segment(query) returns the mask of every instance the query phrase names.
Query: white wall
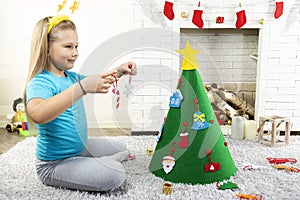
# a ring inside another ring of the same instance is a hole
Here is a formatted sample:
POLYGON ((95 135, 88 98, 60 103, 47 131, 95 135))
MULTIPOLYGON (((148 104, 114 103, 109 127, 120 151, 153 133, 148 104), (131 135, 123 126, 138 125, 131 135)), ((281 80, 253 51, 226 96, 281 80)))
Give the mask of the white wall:
MULTIPOLYGON (((37 21, 45 16, 56 15, 57 8, 58 4, 62 3, 62 0, 0 0, 0 60, 0 112, 1 120, 8 114, 12 112, 12 103, 15 98, 22 96, 28 70, 30 43, 32 31, 37 21)), ((69 0, 65 9, 60 13, 69 15, 72 20, 76 23, 79 36, 79 57, 76 64, 75 71, 80 71, 81 67, 88 57, 95 49, 106 41, 119 34, 132 30, 133 26, 133 8, 130 0, 112 0, 108 1, 104 0, 95 0, 81 1, 79 5, 79 9, 72 14, 68 8, 72 5, 73 0, 69 0)), ((97 116, 97 122, 93 121, 89 121, 90 126, 94 126, 101 121, 102 126, 114 126, 111 106, 109 106, 111 99, 111 95, 104 95, 104 98, 96 97, 95 110, 99 111, 100 117, 97 116)), ((95 73, 100 73, 105 69, 112 66, 101 66, 95 69, 95 73)), ((128 119, 124 119, 123 126, 130 126, 128 119)), ((102 64, 102 57, 107 55, 99 55, 99 62, 94 64, 102 64)), ((111 65, 120 63, 117 56, 111 65)), ((127 61, 127 58, 122 59, 127 61)))

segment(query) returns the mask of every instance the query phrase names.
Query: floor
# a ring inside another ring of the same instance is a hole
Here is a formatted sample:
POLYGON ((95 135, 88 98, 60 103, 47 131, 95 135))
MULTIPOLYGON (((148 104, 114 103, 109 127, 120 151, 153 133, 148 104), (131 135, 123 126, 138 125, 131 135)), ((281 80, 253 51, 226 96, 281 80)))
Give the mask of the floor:
MULTIPOLYGON (((18 133, 9 133, 4 129, 6 128, 0 128, 0 154, 2 154, 6 152, 15 145, 19 142, 25 139, 25 138, 18 135, 18 133)), ((105 128, 107 129, 89 129, 89 136, 127 136, 131 135, 131 130, 129 129, 109 128, 105 128)))

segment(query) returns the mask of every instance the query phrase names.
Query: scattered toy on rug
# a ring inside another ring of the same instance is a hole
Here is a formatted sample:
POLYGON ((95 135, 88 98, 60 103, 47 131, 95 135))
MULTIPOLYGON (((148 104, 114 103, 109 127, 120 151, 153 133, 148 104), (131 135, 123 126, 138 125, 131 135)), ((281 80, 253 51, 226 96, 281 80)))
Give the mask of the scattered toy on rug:
POLYGON ((231 190, 235 189, 239 189, 238 188, 237 184, 227 180, 224 181, 215 183, 217 184, 216 185, 217 189, 222 190, 231 189, 231 190))
POLYGON ((265 169, 268 167, 266 166, 259 165, 249 164, 244 164, 243 170, 245 171, 248 170, 265 169))
POLYGON ((6 130, 11 133, 16 132, 25 137, 30 135, 28 131, 28 123, 24 105, 23 100, 22 98, 18 98, 14 100, 13 105, 13 109, 15 113, 6 115, 8 116, 6 117, 11 120, 11 123, 8 123, 6 126, 6 130))
POLYGON ((300 169, 293 167, 292 167, 285 165, 276 165, 272 166, 276 169, 281 170, 283 170, 287 172, 295 172, 299 173, 300 171, 300 169))
POLYGON ((241 199, 257 200, 262 200, 263 199, 262 195, 257 195, 259 194, 254 195, 248 194, 242 194, 240 193, 235 195, 241 199))
POLYGON ((297 160, 293 158, 279 158, 267 157, 266 159, 268 160, 270 164, 280 164, 290 162, 288 163, 294 164, 298 161, 297 160))

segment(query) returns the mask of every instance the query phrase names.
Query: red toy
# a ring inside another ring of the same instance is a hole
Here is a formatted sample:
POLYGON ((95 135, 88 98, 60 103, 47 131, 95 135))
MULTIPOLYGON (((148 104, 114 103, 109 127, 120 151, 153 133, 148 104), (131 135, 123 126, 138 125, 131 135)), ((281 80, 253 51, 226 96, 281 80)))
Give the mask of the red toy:
POLYGON ((269 161, 270 164, 280 164, 290 162, 288 163, 294 164, 298 161, 297 160, 293 158, 277 158, 267 157, 269 158, 265 158, 269 161))

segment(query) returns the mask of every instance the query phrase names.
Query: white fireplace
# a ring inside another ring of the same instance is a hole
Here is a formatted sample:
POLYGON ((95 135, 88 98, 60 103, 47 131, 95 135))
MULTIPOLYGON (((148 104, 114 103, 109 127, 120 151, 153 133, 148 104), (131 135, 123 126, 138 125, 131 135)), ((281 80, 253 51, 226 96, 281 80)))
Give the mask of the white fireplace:
MULTIPOLYGON (((171 20, 167 19, 162 13, 164 1, 142 1, 136 0, 134 4, 136 9, 134 15, 137 28, 145 29, 150 28, 158 28, 169 30, 176 34, 162 35, 161 48, 169 44, 178 49, 184 47, 185 41, 180 35, 191 39, 193 47, 205 50, 198 55, 201 75, 204 81, 215 81, 220 80, 224 83, 247 83, 255 87, 254 98, 256 120, 259 116, 268 115, 278 115, 292 117, 292 131, 300 131, 300 79, 300 24, 289 21, 293 6, 293 1, 285 3, 284 13, 279 19, 275 19, 273 15, 275 5, 273 1, 259 1, 244 3, 243 5, 247 15, 247 23, 240 29, 236 29, 235 25, 236 17, 235 13, 236 1, 202 1, 204 27, 200 29, 192 23, 192 16, 195 2, 188 2, 181 0, 175 0, 174 9, 175 18, 171 20), (216 23, 216 16, 224 16, 224 23, 220 24, 216 23), (220 46, 225 47, 229 49, 216 47, 220 46)), ((152 78, 167 84, 171 88, 160 88, 156 86, 147 85, 146 89, 151 93, 143 92, 143 88, 139 88, 132 99, 132 131, 157 131, 163 122, 163 116, 168 110, 168 96, 176 86, 177 80, 176 73, 170 75, 164 74, 165 70, 161 70, 161 74, 157 77, 157 71, 153 72, 156 76, 152 78), (153 98, 158 102, 148 101, 153 98), (153 107, 155 112, 150 112, 153 107), (152 121, 150 126, 148 120, 152 121)), ((149 53, 134 56, 139 65, 148 64, 152 62, 163 67, 169 65, 179 73, 181 64, 178 55, 166 51, 159 56, 149 53)), ((140 42, 150 45, 152 41, 144 39, 140 42)))

